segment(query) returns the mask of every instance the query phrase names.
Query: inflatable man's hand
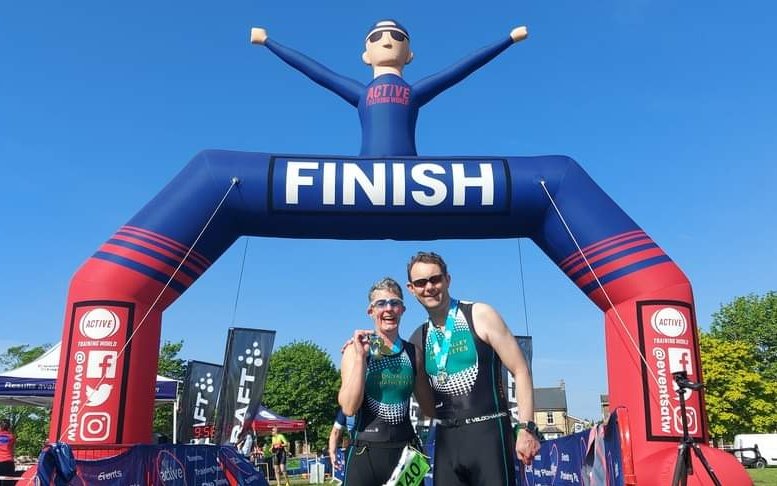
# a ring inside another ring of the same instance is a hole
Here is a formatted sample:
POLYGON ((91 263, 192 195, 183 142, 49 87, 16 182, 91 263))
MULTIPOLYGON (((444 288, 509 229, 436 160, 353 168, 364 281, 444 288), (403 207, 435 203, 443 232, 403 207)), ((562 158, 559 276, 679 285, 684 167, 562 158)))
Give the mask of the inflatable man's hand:
POLYGON ((528 36, 528 32, 526 26, 521 26, 513 29, 510 33, 511 38, 512 38, 514 43, 523 40, 528 36))
POLYGON ((264 44, 268 37, 267 32, 264 28, 259 28, 255 27, 251 29, 251 44, 264 44))

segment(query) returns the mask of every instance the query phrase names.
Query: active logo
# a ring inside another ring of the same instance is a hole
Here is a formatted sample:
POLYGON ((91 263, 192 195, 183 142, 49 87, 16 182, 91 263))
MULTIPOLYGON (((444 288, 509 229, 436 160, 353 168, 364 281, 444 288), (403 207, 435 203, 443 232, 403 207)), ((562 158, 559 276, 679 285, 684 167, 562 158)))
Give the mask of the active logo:
POLYGON ((677 309, 670 307, 665 307, 655 312, 651 318, 651 325, 654 331, 668 337, 678 337, 684 335, 688 327, 687 321, 684 315, 677 309))
POLYGON ((84 336, 93 339, 103 339, 115 335, 118 331, 120 327, 120 320, 117 314, 105 308, 97 308, 86 312, 81 318, 79 324, 80 333, 84 336))
POLYGON ((183 464, 175 455, 168 451, 163 451, 158 452, 156 463, 159 478, 162 484, 178 484, 187 485, 187 481, 185 471, 183 464))

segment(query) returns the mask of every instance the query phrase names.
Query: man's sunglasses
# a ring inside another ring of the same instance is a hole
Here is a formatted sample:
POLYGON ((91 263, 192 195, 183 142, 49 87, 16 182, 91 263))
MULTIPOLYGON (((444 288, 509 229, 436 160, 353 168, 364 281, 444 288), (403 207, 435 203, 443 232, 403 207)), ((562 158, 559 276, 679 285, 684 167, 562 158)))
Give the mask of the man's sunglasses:
POLYGON ((437 274, 426 278, 416 279, 411 282, 413 286, 417 288, 421 288, 426 287, 427 283, 431 283, 432 285, 436 285, 440 283, 444 280, 444 274, 437 274))
POLYGON ((386 307, 400 308, 404 307, 403 301, 400 299, 379 299, 373 302, 372 302, 371 306, 379 309, 388 308, 386 307))
POLYGON ((389 32, 392 38, 397 41, 400 42, 407 40, 407 36, 402 33, 398 31, 392 30, 380 30, 372 33, 367 39, 372 43, 378 42, 382 37, 384 32, 389 32))

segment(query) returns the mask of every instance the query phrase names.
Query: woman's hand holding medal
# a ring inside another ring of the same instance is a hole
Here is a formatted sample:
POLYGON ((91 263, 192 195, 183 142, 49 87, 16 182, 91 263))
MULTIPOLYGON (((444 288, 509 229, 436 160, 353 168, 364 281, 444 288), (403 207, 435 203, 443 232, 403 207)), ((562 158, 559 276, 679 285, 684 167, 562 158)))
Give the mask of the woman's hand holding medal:
POLYGON ((362 359, 366 359, 367 356, 373 353, 373 349, 380 350, 383 344, 382 339, 376 335, 374 330, 360 330, 358 329, 354 331, 353 337, 347 340, 341 349, 341 353, 345 351, 349 346, 353 347, 356 356, 362 359))

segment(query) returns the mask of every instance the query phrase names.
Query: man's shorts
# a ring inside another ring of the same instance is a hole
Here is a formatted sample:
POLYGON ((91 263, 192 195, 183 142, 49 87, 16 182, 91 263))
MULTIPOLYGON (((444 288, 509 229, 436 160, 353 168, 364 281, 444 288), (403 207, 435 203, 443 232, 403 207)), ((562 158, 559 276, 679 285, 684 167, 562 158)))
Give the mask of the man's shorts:
POLYGON ((434 486, 465 486, 469 485, 510 486, 515 485, 515 461, 514 442, 509 416, 472 424, 450 427, 438 426, 436 431, 434 467, 434 486))
POLYGON ((287 461, 286 462, 287 457, 286 459, 287 454, 285 449, 281 449, 273 453, 273 464, 274 466, 285 465, 287 461))

